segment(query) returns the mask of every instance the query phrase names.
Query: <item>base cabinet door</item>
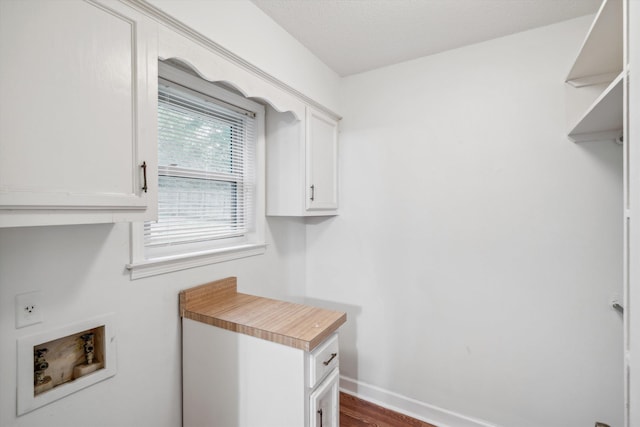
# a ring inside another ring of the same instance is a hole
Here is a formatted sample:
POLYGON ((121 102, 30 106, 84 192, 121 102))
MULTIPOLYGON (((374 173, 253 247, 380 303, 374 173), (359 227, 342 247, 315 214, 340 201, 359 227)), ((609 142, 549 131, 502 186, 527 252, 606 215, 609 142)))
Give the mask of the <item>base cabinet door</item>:
POLYGON ((0 227, 107 222, 150 219, 155 216, 156 122, 155 115, 157 99, 157 41, 155 22, 122 3, 108 0, 96 1, 65 1, 31 0, 0 3, 0 94, 0 227))
POLYGON ((314 390, 310 396, 310 427, 339 427, 339 374, 337 369, 333 369, 335 370, 314 390))

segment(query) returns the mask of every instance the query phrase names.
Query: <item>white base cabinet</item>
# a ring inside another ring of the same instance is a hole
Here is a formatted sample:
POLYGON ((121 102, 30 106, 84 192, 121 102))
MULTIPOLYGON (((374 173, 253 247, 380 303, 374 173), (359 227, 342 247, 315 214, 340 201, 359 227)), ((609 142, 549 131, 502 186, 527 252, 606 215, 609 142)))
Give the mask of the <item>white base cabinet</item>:
POLYGON ((107 222, 153 219, 156 215, 156 175, 157 31, 155 22, 120 2, 111 0, 93 1, 72 0, 64 1, 33 0, 0 2, 0 130, 0 227, 107 222))
POLYGON ((189 319, 182 318, 183 347, 183 427, 225 426, 231 427, 339 427, 338 366, 339 362, 337 332, 330 336, 312 352, 308 352, 251 336, 227 330, 189 319))
POLYGON ((280 113, 271 108, 267 108, 266 139, 267 171, 267 215, 278 216, 316 216, 337 215, 338 204, 338 120, 307 105, 305 116, 299 120, 291 113, 280 113))

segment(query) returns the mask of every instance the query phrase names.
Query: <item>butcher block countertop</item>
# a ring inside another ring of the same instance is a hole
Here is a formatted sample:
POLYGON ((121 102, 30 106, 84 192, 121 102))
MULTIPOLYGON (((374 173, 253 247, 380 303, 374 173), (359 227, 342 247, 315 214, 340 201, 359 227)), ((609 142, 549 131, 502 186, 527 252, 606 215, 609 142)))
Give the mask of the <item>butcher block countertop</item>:
POLYGON ((328 310, 305 305, 281 301, 237 292, 237 280, 234 276, 181 291, 180 296, 180 313, 181 317, 190 319, 240 333, 260 338, 307 351, 312 350, 346 321, 346 313, 328 310))

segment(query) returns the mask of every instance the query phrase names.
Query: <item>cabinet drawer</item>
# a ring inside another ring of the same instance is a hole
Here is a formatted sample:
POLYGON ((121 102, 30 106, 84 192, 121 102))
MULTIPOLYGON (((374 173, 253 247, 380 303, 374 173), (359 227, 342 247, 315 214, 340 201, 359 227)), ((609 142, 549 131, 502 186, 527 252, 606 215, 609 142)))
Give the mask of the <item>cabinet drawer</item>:
POLYGON ((309 380, 308 387, 312 388, 324 378, 330 372, 339 365, 338 334, 335 333, 329 337, 319 346, 310 353, 309 354, 309 380))

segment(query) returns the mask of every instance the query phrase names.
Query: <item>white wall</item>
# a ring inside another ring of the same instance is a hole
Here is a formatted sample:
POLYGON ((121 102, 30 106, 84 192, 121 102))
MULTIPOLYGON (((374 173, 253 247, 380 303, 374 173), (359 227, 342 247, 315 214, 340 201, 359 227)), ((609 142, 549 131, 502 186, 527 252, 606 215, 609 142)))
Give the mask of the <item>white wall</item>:
POLYGON ((316 221, 307 227, 307 298, 349 310, 351 317, 343 329, 341 366, 343 375, 410 398, 505 427, 573 427, 593 425, 597 419, 613 426, 622 426, 622 324, 620 316, 608 306, 612 295, 621 293, 622 269, 622 148, 610 142, 575 144, 565 138, 564 78, 592 19, 585 17, 343 79, 341 87, 341 215, 331 220, 316 221))
POLYGON ((129 227, 123 224, 0 229, 0 426, 160 426, 173 427, 181 425, 181 392, 180 325, 178 311, 178 290, 232 275, 238 276, 240 291, 293 300, 302 293, 303 273, 304 224, 291 220, 269 219, 269 247, 265 255, 130 282, 125 266, 129 259, 129 227), (110 312, 115 313, 116 324, 118 372, 116 376, 16 419, 16 338, 52 329, 110 312), (45 321, 41 324, 19 329, 14 329, 14 295, 21 293, 40 289, 43 293, 42 305, 45 321))

